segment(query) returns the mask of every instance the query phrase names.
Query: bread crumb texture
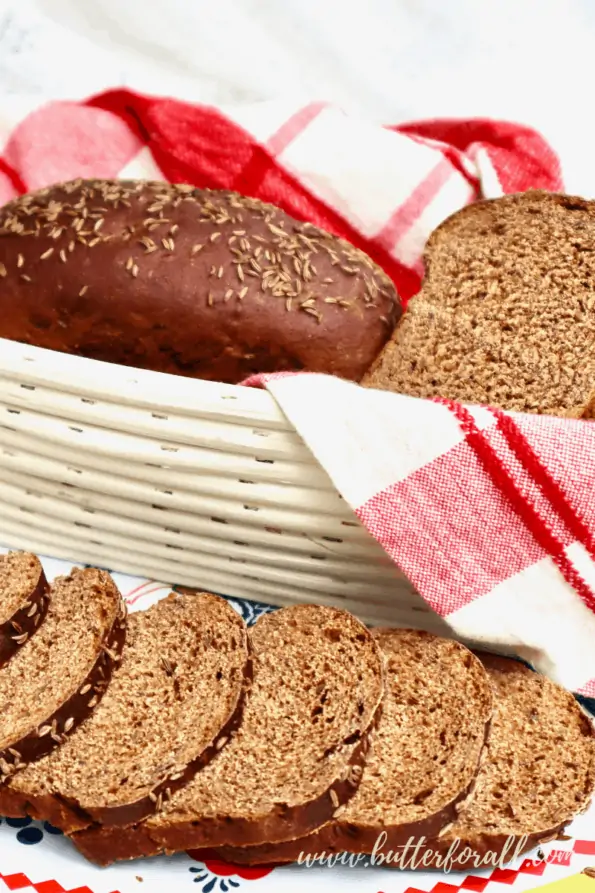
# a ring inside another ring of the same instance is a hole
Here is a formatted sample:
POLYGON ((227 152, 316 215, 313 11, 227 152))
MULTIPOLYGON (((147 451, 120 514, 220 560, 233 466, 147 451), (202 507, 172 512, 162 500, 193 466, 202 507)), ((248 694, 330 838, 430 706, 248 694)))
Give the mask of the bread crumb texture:
POLYGON ((120 663, 102 700, 91 715, 61 747, 17 776, 10 785, 15 790, 38 798, 46 794, 54 794, 85 809, 110 808, 129 804, 149 795, 158 784, 180 773, 210 745, 236 708, 243 687, 248 655, 245 625, 240 617, 224 599, 208 594, 184 595, 175 594, 158 602, 146 611, 133 613, 129 618, 127 638, 120 663))
POLYGON ((427 633, 410 630, 377 630, 375 635, 387 662, 387 687, 382 716, 368 756, 359 788, 341 815, 340 822, 382 828, 416 822, 442 810, 468 788, 474 778, 486 735, 486 726, 492 711, 492 695, 488 680, 480 661, 462 645, 427 633))
POLYGON ((312 801, 324 794, 344 773, 359 742, 373 720, 383 692, 382 665, 380 655, 372 637, 363 625, 352 616, 338 609, 307 605, 284 609, 261 617, 251 631, 254 654, 254 681, 245 706, 242 724, 230 742, 214 760, 164 806, 162 812, 146 823, 150 834, 172 822, 197 822, 206 817, 236 817, 256 821, 275 812, 281 803, 285 810, 312 801))
POLYGON ((473 796, 450 831, 449 838, 471 840, 498 835, 533 835, 566 823, 589 804, 595 785, 595 740, 592 722, 582 710, 572 695, 559 686, 515 661, 488 656, 482 656, 495 690, 495 706, 486 753, 479 772, 473 796))
POLYGON ((538 192, 530 192, 472 204, 448 219, 431 235, 425 252, 426 278, 420 294, 412 300, 395 333, 363 383, 423 398, 442 396, 463 402, 486 404, 504 409, 572 417, 589 416, 595 392, 595 204, 575 197, 538 192))
POLYGON ((0 557, 0 626, 10 620, 29 600, 39 582, 42 575, 42 569, 38 558, 30 553, 18 552, 10 552, 0 557))

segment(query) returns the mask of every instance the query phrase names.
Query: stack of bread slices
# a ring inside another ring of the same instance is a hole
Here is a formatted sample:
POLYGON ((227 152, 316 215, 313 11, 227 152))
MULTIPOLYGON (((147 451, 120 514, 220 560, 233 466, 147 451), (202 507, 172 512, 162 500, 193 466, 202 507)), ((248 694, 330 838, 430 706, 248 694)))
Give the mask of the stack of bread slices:
POLYGON ((80 852, 98 864, 190 849, 213 849, 226 861, 239 864, 280 863, 331 853, 392 854, 414 843, 426 869, 450 853, 461 868, 492 852, 502 861, 557 835, 589 804, 595 785, 595 739, 592 724, 572 695, 515 660, 486 654, 476 655, 457 642, 414 630, 367 628, 345 610, 302 604, 263 615, 250 630, 225 600, 210 594, 175 594, 130 617, 112 579, 104 570, 78 569, 48 585, 38 558, 24 552, 0 557, 0 815, 47 820, 68 834, 80 852))

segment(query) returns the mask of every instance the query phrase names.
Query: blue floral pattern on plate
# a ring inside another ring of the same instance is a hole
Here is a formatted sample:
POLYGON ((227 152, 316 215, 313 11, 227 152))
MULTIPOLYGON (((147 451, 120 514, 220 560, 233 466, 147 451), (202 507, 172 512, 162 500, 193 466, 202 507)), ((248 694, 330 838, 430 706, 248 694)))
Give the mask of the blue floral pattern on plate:
POLYGON ((201 883, 201 893, 226 893, 240 886, 239 882, 229 877, 220 877, 212 875, 205 867, 193 867, 188 870, 192 873, 197 875, 193 879, 195 883, 201 883))
POLYGON ((56 835, 60 836, 64 833, 47 822, 36 822, 27 816, 26 818, 0 818, 0 824, 5 823, 7 827, 15 829, 16 833, 16 838, 19 843, 26 845, 32 845, 40 843, 44 838, 45 834, 56 835))

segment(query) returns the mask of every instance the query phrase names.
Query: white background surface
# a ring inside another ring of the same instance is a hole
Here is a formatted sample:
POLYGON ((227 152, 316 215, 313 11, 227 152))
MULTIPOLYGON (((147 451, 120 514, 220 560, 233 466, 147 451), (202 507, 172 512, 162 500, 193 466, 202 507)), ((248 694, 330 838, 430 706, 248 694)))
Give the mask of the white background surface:
POLYGON ((540 128, 562 155, 569 189, 591 193, 591 138, 594 126, 590 93, 594 82, 595 0, 306 0, 0 0, 0 89, 5 93, 42 93, 54 97, 77 97, 122 83, 146 91, 217 104, 293 96, 332 100, 347 110, 387 124, 413 118, 441 116, 491 116, 519 120, 540 128))
POLYGON ((127 83, 142 89, 167 92, 174 88, 188 98, 211 102, 265 99, 295 93, 334 100, 343 106, 388 122, 403 117, 486 114, 548 121, 554 117, 568 121, 580 110, 589 115, 589 86, 594 67, 591 56, 595 34, 595 3, 590 0, 368 0, 362 4, 345 0, 77 0, 0 0, 0 54, 4 86, 14 90, 43 90, 66 95, 97 90, 109 83, 127 83))

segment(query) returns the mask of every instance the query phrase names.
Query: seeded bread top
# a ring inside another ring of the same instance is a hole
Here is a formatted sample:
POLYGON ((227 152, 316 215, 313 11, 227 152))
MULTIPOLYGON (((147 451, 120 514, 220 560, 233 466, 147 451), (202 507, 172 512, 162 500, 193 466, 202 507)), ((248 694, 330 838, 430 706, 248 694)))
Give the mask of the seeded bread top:
MULTIPOLYGON (((245 706, 242 724, 226 748, 155 816, 146 823, 150 833, 172 824, 224 817, 259 824, 275 813, 282 803, 285 817, 294 809, 322 796, 349 771, 350 760, 375 716, 383 691, 382 659, 369 631, 348 612, 326 607, 301 604, 260 617, 251 633, 254 656, 254 681, 245 706)), ((277 830, 292 836, 289 822, 280 822, 277 830)))
POLYGON ((449 218, 431 235, 425 252, 426 278, 420 293, 410 304, 392 339, 365 378, 364 384, 425 398, 441 396, 465 402, 487 404, 511 410, 576 417, 587 415, 595 390, 595 203, 572 197, 539 192, 530 192, 473 204, 449 218))
POLYGON ((19 774, 10 785, 12 789, 38 799, 49 794, 74 803, 87 812, 126 806, 148 797, 165 780, 177 781, 191 763, 208 748, 237 709, 248 668, 247 632, 244 622, 227 602, 216 596, 205 594, 172 595, 144 611, 131 615, 121 661, 99 706, 62 747, 19 774))
POLYGON ((296 221, 277 208, 236 193, 141 181, 78 180, 20 197, 0 210, 0 336, 104 360, 223 381, 239 381, 253 372, 303 368, 360 379, 394 328, 401 309, 392 282, 362 251, 316 227, 296 221))
POLYGON ((73 570, 72 575, 57 578, 52 585, 51 598, 46 617, 38 630, 0 671, 0 752, 43 726, 45 721, 73 696, 91 672, 101 653, 102 646, 121 614, 123 604, 119 593, 108 573, 95 569, 73 570))
POLYGON ((30 553, 20 552, 10 552, 0 556, 0 626, 10 620, 23 606, 27 602, 38 585, 43 572, 38 558, 30 553))

